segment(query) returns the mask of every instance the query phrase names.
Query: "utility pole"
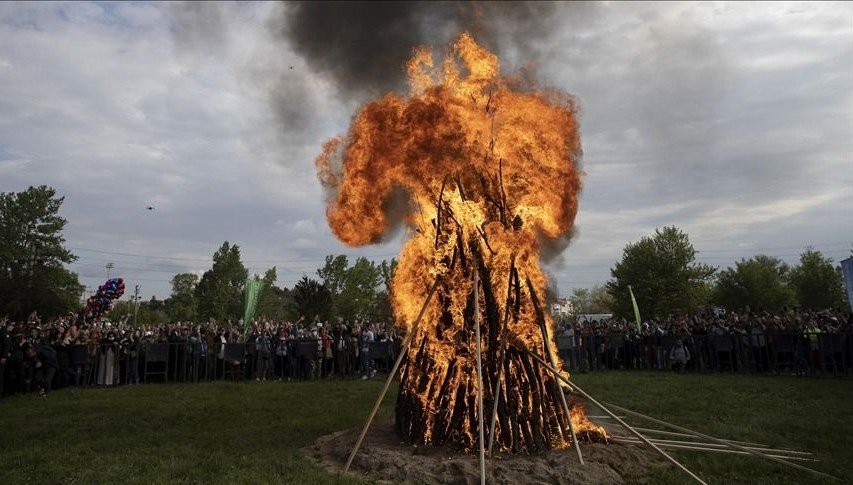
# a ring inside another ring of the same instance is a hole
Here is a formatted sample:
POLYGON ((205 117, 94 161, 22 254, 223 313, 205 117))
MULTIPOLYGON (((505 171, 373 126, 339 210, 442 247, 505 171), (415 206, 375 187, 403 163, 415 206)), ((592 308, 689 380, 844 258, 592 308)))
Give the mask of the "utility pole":
POLYGON ((139 293, 140 287, 138 284, 135 286, 134 297, 135 306, 134 315, 134 327, 136 327, 138 323, 137 316, 138 316, 139 298, 139 293))
POLYGON ((111 269, 114 267, 114 263, 113 262, 109 262, 106 264, 107 274, 107 278, 109 281, 111 273, 111 269))

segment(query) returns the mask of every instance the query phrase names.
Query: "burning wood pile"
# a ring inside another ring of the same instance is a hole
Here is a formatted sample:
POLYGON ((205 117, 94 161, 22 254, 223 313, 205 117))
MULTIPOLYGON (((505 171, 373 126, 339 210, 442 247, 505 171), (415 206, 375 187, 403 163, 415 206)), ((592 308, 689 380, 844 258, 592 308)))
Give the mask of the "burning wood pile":
POLYGON ((407 66, 411 88, 409 97, 388 94, 360 108, 346 136, 328 141, 317 161, 318 175, 330 194, 327 216, 333 232, 350 246, 376 243, 399 221, 411 232, 394 275, 392 300, 397 321, 411 333, 396 408, 397 433, 412 444, 453 445, 472 451, 478 442, 478 393, 482 379, 483 405, 496 416, 485 438, 502 452, 524 453, 570 446, 573 436, 597 440, 605 437, 604 430, 587 420, 581 405, 569 406, 564 402, 563 385, 532 356, 541 356, 554 367, 562 369, 554 341, 553 325, 544 307, 546 279, 540 267, 540 248, 571 235, 581 185, 578 164, 581 148, 573 99, 562 92, 523 89, 521 80, 500 77, 498 59, 466 34, 461 35, 438 66, 427 49, 417 50, 407 66), (425 308, 419 327, 414 324, 434 285, 436 295, 425 308), (482 350, 482 374, 477 372, 477 343, 482 350))
POLYGON ((604 429, 589 420, 577 399, 566 400, 567 390, 598 407, 629 433, 618 438, 620 443, 643 443, 700 484, 704 481, 661 448, 675 446, 669 440, 648 438, 607 408, 611 407, 711 442, 677 444, 684 448, 753 454, 787 466, 825 475, 790 461, 799 455, 771 455, 762 449, 712 437, 613 405, 606 407, 569 380, 556 353, 552 323, 544 308, 546 279, 540 267, 540 250, 571 235, 581 185, 578 165, 581 149, 573 99, 562 92, 527 89, 521 80, 500 76, 498 59, 463 32, 438 66, 427 49, 417 50, 407 66, 411 90, 407 97, 390 94, 363 106, 355 116, 347 136, 328 140, 316 162, 318 175, 329 195, 327 217, 333 232, 345 243, 356 246, 377 243, 400 222, 410 233, 394 275, 392 301, 397 323, 407 329, 403 348, 342 470, 348 471, 398 367, 404 362, 394 424, 398 435, 410 444, 445 446, 471 451, 479 446, 481 484, 485 481, 484 447, 521 455, 573 446, 584 465, 578 440, 609 441, 604 429))

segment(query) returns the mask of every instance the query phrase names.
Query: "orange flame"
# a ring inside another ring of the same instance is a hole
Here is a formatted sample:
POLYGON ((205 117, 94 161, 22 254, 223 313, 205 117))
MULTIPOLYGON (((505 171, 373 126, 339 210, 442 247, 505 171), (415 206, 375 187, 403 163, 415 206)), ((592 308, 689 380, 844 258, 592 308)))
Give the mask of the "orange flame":
MULTIPOLYGON (((472 322, 472 261, 481 266, 483 294, 479 294, 484 322, 493 322, 483 337, 484 357, 492 364, 488 376, 496 376, 510 398, 502 409, 511 416, 497 425, 497 446, 507 450, 515 448, 516 421, 536 410, 538 395, 527 378, 514 377, 524 365, 521 349, 548 353, 559 366, 551 321, 538 302, 545 296, 546 279, 539 265, 540 243, 569 235, 573 226, 581 185, 578 164, 581 148, 573 98, 559 91, 521 91, 513 80, 500 76, 498 59, 463 32, 448 52, 441 66, 435 66, 429 49, 417 49, 407 67, 411 90, 408 98, 390 94, 363 106, 355 116, 347 137, 328 140, 316 162, 320 182, 333 193, 327 212, 328 223, 338 238, 350 245, 376 244, 396 222, 391 207, 403 192, 410 202, 402 217, 410 232, 394 276, 392 302, 399 325, 411 327, 433 281, 440 280, 437 296, 428 307, 410 349, 400 397, 413 400, 424 431, 408 431, 413 440, 428 443, 456 442, 469 449, 473 448, 476 408, 466 401, 470 396, 454 396, 457 387, 476 392, 472 322), (502 369, 495 363, 506 354, 509 363, 502 369)), ((556 398, 550 394, 542 420, 547 447, 561 447, 568 443, 556 398)), ((581 407, 573 408, 573 423, 602 436, 604 432, 586 420, 581 407)), ((493 400, 494 382, 485 379, 484 388, 493 400)), ((553 377, 545 373, 542 380, 553 383, 553 377)))

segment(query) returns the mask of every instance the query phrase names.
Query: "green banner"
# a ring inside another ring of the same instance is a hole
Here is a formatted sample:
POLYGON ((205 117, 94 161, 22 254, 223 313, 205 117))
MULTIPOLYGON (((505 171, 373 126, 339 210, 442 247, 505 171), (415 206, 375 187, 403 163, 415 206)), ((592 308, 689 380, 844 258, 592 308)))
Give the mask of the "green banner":
POLYGON ((244 328, 248 328, 250 323, 254 316, 257 306, 263 287, 263 282, 257 278, 247 278, 245 285, 245 302, 243 320, 244 324, 244 328))
POLYGON ((638 305, 632 290, 632 286, 628 285, 629 290, 634 311, 635 319, 636 320, 637 332, 640 333, 641 331, 641 319, 639 310, 638 305))

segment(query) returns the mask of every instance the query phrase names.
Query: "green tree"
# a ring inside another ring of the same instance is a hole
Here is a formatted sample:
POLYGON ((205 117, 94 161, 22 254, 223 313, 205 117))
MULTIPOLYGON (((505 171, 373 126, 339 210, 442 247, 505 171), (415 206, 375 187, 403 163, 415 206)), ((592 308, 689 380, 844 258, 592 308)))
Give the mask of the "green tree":
POLYGON ((662 316, 678 311, 692 312, 705 303, 709 295, 709 282, 717 268, 695 262, 696 251, 690 242, 687 234, 675 227, 665 227, 656 230, 653 236, 643 238, 638 242, 629 244, 624 248, 622 258, 611 270, 612 280, 607 283, 607 290, 613 298, 613 313, 617 316, 627 318, 633 316, 633 311, 628 286, 632 286, 642 315, 651 315, 662 316))
POLYGON ((345 319, 364 318, 378 318, 384 315, 390 315, 390 304, 388 300, 388 291, 394 268, 396 264, 393 260, 390 264, 384 262, 378 265, 364 257, 358 258, 353 265, 349 266, 347 257, 342 255, 336 256, 328 255, 324 267, 317 269, 317 273, 332 296, 332 316, 340 317, 345 319), (385 295, 382 294, 385 287, 385 295))
POLYGON ((322 279, 324 284, 334 298, 340 295, 344 288, 346 282, 349 265, 347 256, 343 255, 334 256, 328 254, 325 259, 325 265, 321 268, 317 270, 317 275, 322 279))
POLYGON ((572 304, 574 314, 602 314, 612 312, 613 300, 605 285, 595 285, 592 289, 582 288, 577 288, 573 289, 572 294, 569 298, 572 304))
POLYGON ((22 318, 34 311, 49 317, 78 308, 80 295, 83 291, 76 274, 65 269, 64 265, 78 259, 64 247, 65 240, 61 234, 67 221, 58 214, 65 197, 57 197, 54 189, 46 186, 30 187, 26 191, 15 193, 0 193, 0 314, 7 314, 14 318, 22 318))
POLYGON ((800 307, 804 309, 821 310, 832 308, 845 308, 846 300, 843 283, 843 279, 840 267, 834 266, 832 258, 824 257, 821 252, 808 247, 801 255, 799 265, 792 270, 789 279, 800 307))
POLYGON ((304 276, 294 287, 293 292, 293 297, 295 306, 300 316, 304 317, 306 321, 312 321, 316 319, 328 321, 332 307, 332 302, 331 293, 325 285, 317 281, 304 276))
POLYGON ((127 321, 127 323, 133 325, 135 321, 140 325, 153 325, 157 326, 167 323, 169 317, 161 304, 163 302, 155 299, 152 305, 152 301, 144 302, 140 302, 138 310, 135 307, 132 301, 121 301, 116 303, 107 315, 108 319, 113 322, 118 322, 127 321))
POLYGON ((243 305, 243 289, 248 273, 241 260, 239 247, 235 244, 231 245, 226 240, 221 247, 214 253, 212 268, 204 273, 196 288, 196 296, 198 304, 198 316, 204 320, 215 318, 220 320, 229 319, 235 321, 242 317, 243 305))
POLYGON ((172 292, 170 298, 166 301, 167 313, 168 317, 174 321, 194 321, 198 314, 198 303, 196 297, 196 288, 199 282, 199 276, 193 273, 181 273, 174 276, 171 281, 172 287, 172 292))
POLYGON ((261 280, 263 284, 256 311, 256 318, 263 319, 285 319, 287 300, 285 291, 275 286, 277 278, 277 268, 274 266, 267 270, 261 280))
POLYGON ((274 285, 269 287, 264 288, 261 299, 258 306, 257 314, 258 318, 276 320, 295 320, 298 316, 298 311, 293 296, 293 292, 286 288, 282 288, 274 285))
POLYGON ((606 286, 602 285, 596 285, 589 291, 589 309, 588 313, 599 314, 612 313, 613 303, 614 303, 613 298, 607 290, 606 286))
POLYGON ((794 293, 787 283, 790 268, 781 259, 764 255, 757 256, 737 262, 734 268, 729 268, 719 273, 713 292, 713 301, 728 310, 763 310, 773 312, 777 312, 786 307, 793 307, 796 301, 794 293))
POLYGON ((393 282, 393 278, 397 265, 397 260, 392 258, 390 263, 384 259, 379 266, 379 270, 381 274, 382 283, 381 288, 377 294, 376 298, 375 319, 382 321, 393 321, 393 313, 391 301, 391 295, 393 282))
POLYGON ((334 302, 335 315, 347 319, 357 318, 361 319, 375 317, 378 300, 378 291, 383 280, 381 270, 374 262, 362 257, 357 259, 354 265, 347 270, 344 287, 334 302))
POLYGON ((569 298, 572 303, 572 307, 575 314, 581 314, 592 313, 589 311, 590 303, 590 290, 586 288, 573 288, 572 294, 569 298))

